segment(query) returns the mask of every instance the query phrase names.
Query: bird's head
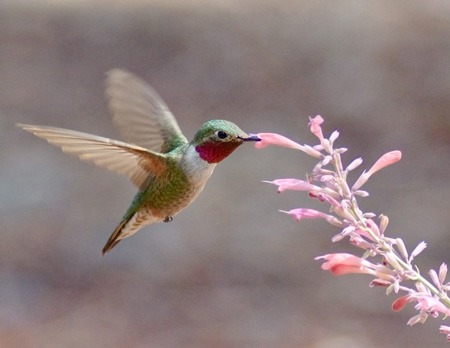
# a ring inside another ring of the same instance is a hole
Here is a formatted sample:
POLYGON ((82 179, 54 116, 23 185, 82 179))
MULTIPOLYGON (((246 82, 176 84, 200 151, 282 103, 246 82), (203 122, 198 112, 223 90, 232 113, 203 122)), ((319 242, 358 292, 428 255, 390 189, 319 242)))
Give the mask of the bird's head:
POLYGON ((256 136, 250 136, 241 130, 238 126, 231 122, 223 120, 212 120, 203 124, 199 131, 195 135, 194 139, 191 144, 195 145, 195 149, 201 158, 209 163, 217 163, 221 161, 229 155, 240 145, 244 142, 251 141, 260 141, 261 139, 256 136))

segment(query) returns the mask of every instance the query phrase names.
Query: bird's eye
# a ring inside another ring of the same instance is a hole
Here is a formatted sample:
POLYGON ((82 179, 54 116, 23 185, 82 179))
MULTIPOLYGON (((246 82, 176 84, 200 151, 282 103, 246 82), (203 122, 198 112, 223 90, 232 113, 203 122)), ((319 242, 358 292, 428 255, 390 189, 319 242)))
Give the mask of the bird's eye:
POLYGON ((217 131, 216 134, 219 139, 224 139, 228 137, 228 135, 225 131, 219 130, 221 131, 217 131))

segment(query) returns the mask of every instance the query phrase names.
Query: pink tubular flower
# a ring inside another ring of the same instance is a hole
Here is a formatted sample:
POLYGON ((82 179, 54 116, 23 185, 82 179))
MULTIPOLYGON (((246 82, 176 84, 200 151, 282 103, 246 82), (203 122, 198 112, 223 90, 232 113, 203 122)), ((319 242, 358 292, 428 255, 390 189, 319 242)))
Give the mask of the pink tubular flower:
POLYGON ((369 170, 361 175, 355 183, 352 188, 353 191, 358 190, 361 186, 365 184, 370 177, 375 173, 385 167, 395 163, 399 161, 402 156, 402 152, 395 150, 397 151, 392 151, 385 154, 381 156, 369 170))
POLYGON ((315 260, 323 259, 327 260, 320 266, 324 270, 329 270, 334 275, 341 275, 355 273, 372 275, 378 277, 378 280, 388 281, 392 283, 395 279, 394 274, 391 270, 384 266, 371 263, 365 259, 346 253, 339 253, 335 254, 329 254, 315 258, 315 260))
POLYGON ((278 146, 291 148, 299 150, 304 151, 304 147, 301 145, 281 135, 274 133, 260 133, 256 134, 251 134, 256 136, 262 140, 258 142, 255 142, 255 147, 260 149, 263 148, 267 147, 269 145, 274 145, 278 146))
MULTIPOLYGON (((428 274, 431 281, 425 278, 413 261, 428 245, 421 241, 410 253, 401 238, 390 237, 386 235, 389 218, 384 215, 379 215, 379 220, 374 219, 377 214, 362 211, 358 201, 359 197, 367 197, 369 193, 360 189, 373 174, 386 167, 399 161, 403 154, 399 151, 392 151, 384 154, 367 170, 361 174, 351 188, 347 180, 349 172, 359 167, 362 163, 362 158, 356 158, 345 168, 341 156, 348 150, 343 147, 335 149, 334 144, 340 133, 334 131, 329 137, 325 137, 321 126, 324 121, 322 116, 309 117, 310 131, 320 140, 320 144, 312 146, 299 144, 275 133, 261 133, 256 135, 263 140, 255 145, 259 149, 270 144, 297 149, 319 160, 311 172, 307 173, 304 180, 290 178, 265 181, 278 187, 278 193, 287 190, 306 191, 309 197, 326 205, 328 209, 327 213, 307 208, 299 208, 281 212, 291 215, 297 222, 306 219, 324 219, 329 223, 340 228, 340 232, 332 237, 332 242, 342 241, 345 237, 353 246, 360 248, 364 253, 360 256, 344 253, 327 254, 314 259, 323 260, 320 268, 334 275, 355 274, 367 274, 371 276, 370 287, 384 287, 387 295, 394 293, 399 297, 392 303, 392 310, 400 311, 409 303, 413 303, 418 313, 410 318, 406 324, 411 325, 418 323, 424 323, 430 316, 436 318, 442 314, 446 317, 450 317, 450 282, 446 279, 448 271, 446 263, 442 264, 438 270, 430 270, 428 274), (415 288, 411 286, 407 283, 414 283, 415 288)), ((447 339, 450 343, 450 326, 440 326, 440 332, 447 335, 447 339)))
POLYGON ((400 161, 402 155, 401 151, 396 150, 387 153, 381 156, 369 170, 368 173, 373 174, 383 168, 390 165, 400 161))
POLYGON ((275 179, 277 180, 269 181, 263 181, 263 182, 275 185, 279 186, 278 187, 278 192, 280 193, 286 190, 310 191, 317 189, 321 189, 319 187, 308 182, 303 180, 295 179, 275 179))
POLYGON ((334 198, 331 195, 323 193, 319 191, 313 191, 309 192, 309 197, 312 198, 317 199, 322 202, 326 202, 335 207, 341 207, 340 203, 334 198))
POLYGON ((321 267, 324 270, 328 270, 334 275, 340 275, 354 273, 363 273, 368 274, 375 275, 374 267, 376 269, 376 265, 368 261, 350 254, 344 253, 340 253, 336 254, 329 254, 314 258, 315 260, 324 259, 326 260, 321 267))
POLYGON ((319 115, 318 115, 313 118, 309 117, 310 122, 310 124, 309 122, 311 132, 318 137, 321 142, 322 142, 324 138, 323 135, 322 130, 320 125, 324 122, 323 118, 319 115))
MULTIPOLYGON (((450 309, 443 304, 440 299, 429 294, 417 292, 402 296, 395 300, 391 307, 395 311, 399 311, 403 309, 408 302, 418 302, 415 306, 416 309, 424 312, 436 318, 441 312, 445 316, 450 316, 450 309)), ((413 325, 418 321, 411 321, 410 324, 413 325)))
POLYGON ((340 220, 333 216, 313 209, 303 208, 297 208, 299 209, 294 209, 289 211, 285 211, 281 210, 279 211, 290 215, 292 215, 296 221, 299 221, 303 219, 307 219, 322 218, 324 219, 331 224, 336 226, 340 226, 343 224, 340 220))
POLYGON ((405 295, 398 298, 394 301, 391 307, 393 311, 399 311, 403 309, 407 303, 411 301, 411 296, 408 294, 409 295, 405 295))
POLYGON ((441 325, 439 331, 441 333, 447 335, 447 341, 450 342, 450 328, 449 326, 441 325))
POLYGON ((372 234, 378 237, 380 236, 380 232, 377 225, 376 224, 372 219, 366 219, 366 223, 367 229, 360 226, 359 226, 355 229, 355 233, 362 237, 363 237, 371 241, 374 241, 372 234), (370 231, 371 233, 368 232, 370 231))

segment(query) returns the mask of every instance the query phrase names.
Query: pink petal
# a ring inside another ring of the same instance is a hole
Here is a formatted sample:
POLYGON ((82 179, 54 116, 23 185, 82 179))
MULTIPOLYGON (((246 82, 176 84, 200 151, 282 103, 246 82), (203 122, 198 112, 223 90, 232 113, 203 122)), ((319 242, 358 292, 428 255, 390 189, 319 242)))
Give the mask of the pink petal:
POLYGON ((322 265, 322 269, 327 270, 334 266, 338 264, 343 264, 353 266, 361 266, 365 260, 363 260, 360 258, 351 254, 345 253, 336 253, 334 254, 328 254, 321 256, 315 258, 315 260, 325 259, 327 261, 323 264, 322 265))
POLYGON ((414 301, 418 303, 414 307, 418 310, 424 311, 432 316, 437 317, 439 312, 446 316, 450 316, 450 309, 445 306, 438 298, 428 295, 421 293, 415 293, 411 294, 405 295, 394 301, 391 308, 395 311, 399 311, 403 309, 406 303, 414 301))
POLYGON ((439 332, 447 335, 447 341, 450 342, 450 328, 449 326, 441 325, 439 331, 439 332))
MULTIPOLYGON (((440 312, 446 316, 450 316, 450 309, 443 304, 438 298, 432 296, 422 295, 418 294, 420 295, 416 295, 418 303, 420 304, 419 308, 423 309, 429 312, 440 312)), ((436 314, 437 317, 437 313, 436 314)))
POLYGON ((318 191, 314 191, 316 192, 311 191, 310 193, 309 191, 309 197, 312 198, 316 198, 320 201, 322 202, 326 202, 331 205, 337 207, 341 208, 341 204, 334 198, 328 194, 321 193, 318 191))
POLYGON ((393 284, 392 283, 392 282, 382 279, 377 278, 377 279, 372 280, 370 284, 368 285, 371 287, 379 286, 383 287, 387 287, 393 284))
POLYGON ((278 187, 278 192, 282 192, 286 190, 290 190, 309 191, 317 189, 319 189, 320 188, 308 182, 303 180, 287 178, 288 179, 278 179, 271 181, 262 181, 264 182, 279 186, 278 187))
POLYGON ((412 317, 408 320, 407 325, 412 326, 420 322, 420 323, 424 324, 426 320, 428 315, 422 312, 421 313, 416 315, 412 317))
POLYGON ((334 275, 340 275, 354 273, 368 274, 375 275, 375 272, 373 268, 375 265, 368 261, 355 256, 350 254, 342 253, 337 254, 328 254, 320 257, 316 257, 315 260, 323 259, 327 260, 320 266, 324 270, 328 270, 334 275))
POLYGON ((336 131, 331 132, 333 133, 331 134, 329 139, 332 144, 339 136, 339 132, 335 130, 336 131))
POLYGON ((441 325, 439 329, 439 332, 445 334, 450 335, 450 326, 441 325))
POLYGON ((377 172, 381 169, 397 162, 401 160, 403 154, 399 151, 392 151, 387 153, 386 153, 378 159, 373 166, 369 169, 368 174, 369 172, 371 176, 377 172))
POLYGON ((334 275, 354 274, 359 273, 367 273, 371 274, 372 273, 368 270, 362 267, 358 266, 351 266, 342 264, 338 264, 336 265, 335 265, 330 268, 330 272, 334 275))
POLYGON ((441 287, 441 282, 440 282, 437 274, 435 270, 433 270, 433 269, 429 271, 429 275, 434 284, 439 288, 441 287))
POLYGON ((311 209, 301 208, 297 208, 299 209, 294 209, 289 211, 285 211, 281 210, 279 211, 293 216, 296 221, 300 221, 303 219, 305 219, 322 218, 332 225, 340 227, 342 226, 342 221, 339 220, 339 219, 332 215, 327 214, 311 209))
POLYGON ((253 134, 251 135, 255 135, 261 139, 261 141, 257 142, 255 142, 255 147, 260 149, 261 148, 267 147, 269 145, 274 145, 278 146, 291 148, 304 151, 304 147, 301 145, 281 135, 274 133, 259 133, 257 134, 253 134))
POLYGON ((393 302, 392 307, 391 307, 393 311, 399 311, 403 309, 407 303, 411 301, 411 296, 409 295, 405 295, 400 297, 393 302))
POLYGON ((358 158, 354 160, 347 166, 346 170, 347 172, 353 170, 362 164, 363 162, 362 158, 358 158))
POLYGON ((368 171, 363 173, 357 180, 353 186, 352 191, 358 190, 362 185, 366 183, 369 178, 375 173, 385 167, 395 163, 399 161, 402 156, 401 152, 396 150, 397 151, 392 151, 385 154, 378 159, 375 163, 368 171))
POLYGON ((439 269, 439 279, 441 284, 442 284, 446 281, 445 280, 447 273, 447 265, 444 263, 442 263, 439 269))
POLYGON ((410 258, 409 257, 409 262, 410 262, 426 248, 427 246, 426 242, 422 241, 423 242, 420 242, 412 252, 410 258))
POLYGON ((365 184, 370 177, 371 175, 367 172, 364 171, 356 181, 352 187, 352 191, 356 191, 357 190, 365 184))
POLYGON ((313 209, 303 208, 297 208, 299 209, 295 209, 288 211, 284 211, 280 210, 280 213, 281 212, 291 215, 298 221, 302 219, 309 218, 325 218, 325 220, 328 216, 328 214, 323 213, 313 209))
POLYGON ((321 127, 320 125, 324 122, 324 119, 319 115, 318 115, 313 118, 310 117, 310 124, 309 122, 311 132, 315 135, 322 141, 324 139, 321 127))

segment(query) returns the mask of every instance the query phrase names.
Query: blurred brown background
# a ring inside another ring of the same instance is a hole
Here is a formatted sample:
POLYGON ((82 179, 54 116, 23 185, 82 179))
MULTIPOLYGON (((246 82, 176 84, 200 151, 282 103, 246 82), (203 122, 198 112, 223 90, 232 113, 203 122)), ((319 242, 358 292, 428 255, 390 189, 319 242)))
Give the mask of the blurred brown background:
POLYGON ((437 1, 182 1, 24 1, 4 0, 0 2, 0 347, 426 347, 446 346, 445 337, 437 332, 442 321, 431 319, 424 325, 406 326, 407 319, 416 313, 411 306, 397 314, 389 308, 396 295, 385 297, 383 289, 368 287, 370 276, 333 277, 321 270, 315 256, 338 251, 360 252, 345 243, 331 244, 330 237, 338 231, 322 221, 295 222, 277 210, 304 206, 326 209, 297 191, 276 195, 276 188, 259 181, 285 177, 302 177, 316 163, 305 155, 292 150, 276 148, 260 150, 244 145, 217 168, 201 197, 170 224, 152 225, 120 245, 103 259, 99 252, 130 203, 136 189, 124 177, 84 164, 14 126, 15 122, 51 125, 117 138, 103 98, 104 73, 115 67, 127 69, 143 77, 159 91, 175 115, 189 139, 207 119, 224 118, 235 122, 248 132, 278 132, 302 143, 317 142, 307 129, 308 115, 324 115, 326 134, 337 128, 341 133, 338 145, 348 147, 347 162, 362 155, 366 169, 383 153, 395 149, 403 150, 403 161, 379 173, 364 187, 372 194, 361 203, 365 210, 390 215, 389 235, 402 237, 410 249, 424 239, 430 246, 417 260, 423 272, 449 261, 450 222, 448 212, 450 164, 450 1, 437 1))

